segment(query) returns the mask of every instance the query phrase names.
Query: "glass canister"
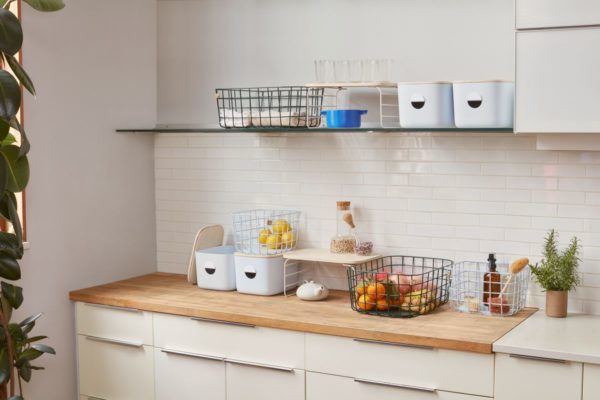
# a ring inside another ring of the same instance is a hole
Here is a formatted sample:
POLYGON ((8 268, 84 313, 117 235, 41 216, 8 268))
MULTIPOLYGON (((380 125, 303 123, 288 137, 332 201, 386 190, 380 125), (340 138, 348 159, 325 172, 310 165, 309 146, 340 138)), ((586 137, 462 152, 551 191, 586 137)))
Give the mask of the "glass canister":
POLYGON ((356 242, 355 226, 351 210, 351 202, 347 201, 338 201, 336 204, 336 235, 331 239, 330 246, 330 251, 333 253, 354 253, 356 242))

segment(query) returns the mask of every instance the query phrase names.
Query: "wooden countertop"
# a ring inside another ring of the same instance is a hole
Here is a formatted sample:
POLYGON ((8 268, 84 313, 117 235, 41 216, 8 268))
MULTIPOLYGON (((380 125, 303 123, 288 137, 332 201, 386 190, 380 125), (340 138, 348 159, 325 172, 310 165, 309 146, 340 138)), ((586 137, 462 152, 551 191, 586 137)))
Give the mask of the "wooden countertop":
POLYGON ((504 318, 454 312, 447 305, 430 314, 408 319, 389 318, 359 314, 351 309, 347 292, 332 291, 327 301, 315 302, 302 301, 295 296, 285 297, 281 295, 268 297, 241 294, 236 292, 223 292, 200 289, 188 283, 184 275, 163 273, 156 273, 71 292, 70 299, 76 301, 140 309, 140 310, 253 324, 258 326, 348 337, 383 341, 481 353, 491 353, 493 343, 517 326, 537 310, 529 308, 521 311, 518 315, 504 318))

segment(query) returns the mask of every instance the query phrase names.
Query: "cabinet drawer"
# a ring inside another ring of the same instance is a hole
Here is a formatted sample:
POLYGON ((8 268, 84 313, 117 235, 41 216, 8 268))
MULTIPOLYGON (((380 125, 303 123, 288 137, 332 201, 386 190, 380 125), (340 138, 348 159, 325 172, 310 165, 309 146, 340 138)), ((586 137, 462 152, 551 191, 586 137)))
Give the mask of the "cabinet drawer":
POLYGON ((600 107, 600 73, 600 52, 590 50, 600 48, 600 28, 586 28, 543 31, 522 31, 516 33, 516 71, 515 132, 521 133, 600 133, 600 119, 597 114, 600 107))
POLYGON ((600 25, 600 2, 597 0, 515 0, 515 14, 516 20, 515 24, 517 29, 546 28, 572 26, 577 26, 600 25))
POLYGON ((496 366, 495 370, 496 386, 495 400, 529 400, 533 399, 556 400, 580 400, 582 395, 582 364, 574 362, 562 362, 558 360, 523 358, 525 356, 512 355, 497 353, 496 358, 496 366))
POLYGON ((439 391, 433 392, 425 391, 418 388, 409 388, 398 385, 385 382, 373 381, 369 381, 358 378, 351 378, 310 372, 306 372, 306 400, 329 400, 333 399, 356 400, 396 400, 400 399, 421 400, 489 400, 489 398, 462 394, 439 391))
POLYGON ((246 325, 242 325, 219 321, 198 319, 157 313, 154 317, 154 335, 156 347, 186 351, 199 354, 210 355, 231 359, 243 360, 286 367, 304 369, 304 333, 246 325))
POLYGON ((228 362, 226 366, 227 400, 247 400, 251 399, 264 400, 305 400, 305 371, 296 369, 289 371, 271 369, 263 367, 250 366, 235 364, 228 362))
POLYGON ((600 365, 584 364, 583 393, 583 400, 596 400, 600 395, 600 365))
POLYGON ((78 302, 76 305, 76 330, 78 334, 135 342, 139 342, 143 344, 152 345, 152 313, 133 309, 122 308, 78 302))
POLYGON ((494 358, 493 354, 481 354, 439 349, 409 347, 393 344, 377 343, 347 338, 313 334, 306 334, 306 369, 311 371, 352 377, 439 390, 458 392, 491 397, 493 393, 494 358))
POLYGON ((155 376, 156 400, 195 400, 199 399, 226 400, 225 369, 225 364, 223 360, 215 359, 199 355, 156 348, 155 353, 155 376))
POLYGON ((154 373, 153 350, 151 346, 119 342, 111 342, 105 339, 99 342, 96 338, 78 335, 78 361, 80 388, 80 393, 84 398, 114 400, 154 400, 154 373))

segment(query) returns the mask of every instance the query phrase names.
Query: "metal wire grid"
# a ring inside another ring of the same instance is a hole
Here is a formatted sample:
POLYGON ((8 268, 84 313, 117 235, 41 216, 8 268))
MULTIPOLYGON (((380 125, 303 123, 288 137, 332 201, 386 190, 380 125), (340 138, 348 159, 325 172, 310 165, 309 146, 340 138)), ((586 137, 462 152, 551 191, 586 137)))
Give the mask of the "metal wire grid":
POLYGON ((525 307, 530 276, 530 271, 528 267, 512 277, 508 269, 508 265, 498 265, 496 274, 500 275, 495 282, 492 278, 485 281, 485 275, 489 272, 488 264, 484 262, 463 261, 453 265, 453 278, 450 290, 450 304, 453 309, 462 312, 467 312, 498 316, 507 316, 514 315, 525 307), (501 292, 506 284, 506 288, 500 299, 501 292))
POLYGON ((349 267, 347 271, 351 305, 352 309, 362 313, 381 316, 406 318, 425 314, 448 302, 451 277, 452 260, 412 256, 386 256, 353 267, 349 267))
POLYGON ((324 88, 310 88, 302 86, 282 86, 280 87, 229 88, 219 88, 215 89, 219 120, 219 125, 224 128, 245 127, 274 127, 295 128, 318 127, 321 122, 321 115, 324 88))
POLYGON ((269 209, 255 209, 233 213, 233 227, 235 247, 236 251, 246 254, 257 255, 272 255, 281 254, 287 251, 293 250, 297 245, 299 234, 300 211, 269 209))

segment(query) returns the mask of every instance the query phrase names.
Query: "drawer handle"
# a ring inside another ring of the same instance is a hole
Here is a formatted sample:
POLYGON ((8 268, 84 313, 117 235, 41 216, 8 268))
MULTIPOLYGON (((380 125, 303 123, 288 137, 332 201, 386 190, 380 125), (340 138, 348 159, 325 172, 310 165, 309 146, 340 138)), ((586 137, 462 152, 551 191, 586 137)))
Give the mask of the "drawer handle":
POLYGON ((196 358, 209 360, 218 361, 222 362, 225 361, 225 358, 221 357, 206 355, 188 352, 176 350, 166 349, 161 349, 161 352, 168 354, 178 355, 183 356, 196 358))
POLYGON ((85 336, 87 340, 106 343, 121 345, 130 347, 141 348, 143 347, 143 343, 131 342, 122 340, 105 338, 98 337, 92 336, 85 336))
POLYGON ((433 350, 434 348, 430 346, 417 345, 391 342, 374 340, 355 338, 353 340, 360 343, 379 344, 403 347, 421 349, 429 350, 433 350))
POLYGON ((230 321, 219 320, 206 318, 196 317, 192 317, 191 320, 199 322, 205 322, 221 324, 226 325, 239 326, 244 327, 255 328, 256 326, 252 324, 243 323, 230 321))
POLYGON ((104 398, 93 396, 86 396, 88 400, 105 400, 104 398))
POLYGON ((273 370, 294 373, 294 369, 289 367, 284 367, 266 364, 256 363, 250 362, 231 359, 225 359, 226 362, 232 364, 245 366, 249 366, 268 369, 273 370))
POLYGON ((537 361, 541 361, 557 363, 559 363, 564 364, 568 362, 566 360, 549 358, 536 356, 517 354, 510 354, 509 357, 513 358, 531 360, 537 361))
POLYGON ((118 310, 137 313, 142 313, 142 311, 138 309, 132 308, 123 307, 108 305, 101 304, 87 303, 82 303, 87 306, 99 308, 103 308, 107 309, 118 310))
POLYGON ((433 393, 437 392, 437 389, 430 388, 417 386, 408 385, 377 381, 358 378, 354 378, 354 381, 358 383, 369 384, 389 387, 405 389, 419 391, 424 392, 433 393))

